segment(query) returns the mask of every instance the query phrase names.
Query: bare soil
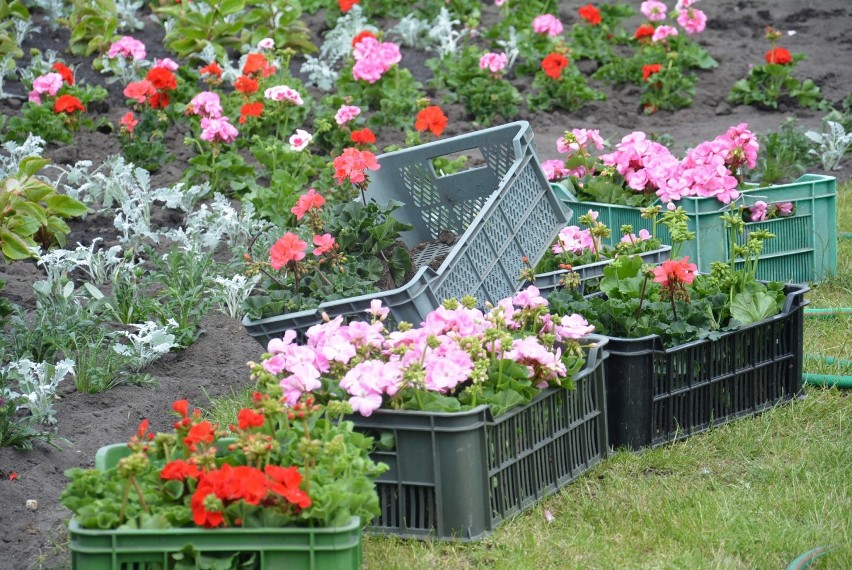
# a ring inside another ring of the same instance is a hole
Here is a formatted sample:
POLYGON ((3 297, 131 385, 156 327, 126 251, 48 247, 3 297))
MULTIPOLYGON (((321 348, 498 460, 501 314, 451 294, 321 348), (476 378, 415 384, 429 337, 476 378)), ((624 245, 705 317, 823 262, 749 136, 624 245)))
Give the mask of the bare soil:
MULTIPOLYGON (((70 513, 59 504, 58 497, 66 483, 63 471, 74 466, 91 467, 98 447, 127 439, 144 417, 149 419, 153 429, 167 429, 171 421, 168 412, 173 401, 184 398, 203 408, 214 398, 237 391, 249 383, 245 362, 259 357, 262 348, 248 336, 239 322, 214 312, 203 323, 205 333, 191 348, 168 355, 145 370, 158 380, 155 387, 121 386, 99 395, 78 394, 70 381, 60 388, 62 399, 57 402, 58 433, 72 442, 60 451, 40 444, 28 452, 0 448, 0 569, 68 567, 66 528, 70 513), (25 508, 28 499, 39 501, 36 511, 25 508)), ((592 103, 577 113, 522 114, 533 125, 540 159, 556 158, 555 140, 572 127, 596 128, 614 143, 633 129, 672 135, 679 151, 723 132, 730 125, 745 122, 758 134, 774 130, 789 116, 796 116, 806 128, 818 128, 822 112, 798 109, 767 112, 748 107, 730 107, 724 100, 734 81, 746 75, 749 64, 761 63, 767 47, 763 34, 765 25, 771 25, 785 33, 780 45, 808 57, 796 68, 799 78, 812 78, 835 105, 852 93, 852 76, 847 69, 852 55, 852 5, 848 0, 824 0, 810 4, 791 0, 720 0, 699 5, 709 16, 708 28, 698 39, 720 64, 716 70, 700 73, 694 106, 672 113, 662 112, 647 116, 640 113, 637 88, 597 86, 609 95, 606 101, 592 103)), ((80 132, 71 146, 51 145, 47 155, 60 164, 88 158, 97 164, 120 151, 115 134, 80 132)), ((23 307, 35 307, 31 284, 42 277, 40 269, 29 261, 0 266, 0 278, 8 282, 1 294, 23 307)), ((176 133, 171 146, 175 159, 154 175, 155 186, 177 183, 190 153, 182 144, 182 134, 176 133)), ((111 220, 94 218, 75 224, 68 243, 89 244, 94 237, 115 238, 111 220)), ((51 48, 63 53, 68 41, 68 31, 52 32, 42 18, 42 32, 33 36, 25 47, 51 48)), ((146 14, 144 31, 133 35, 147 44, 150 57, 166 57, 161 30, 146 14)), ((450 119, 445 137, 474 130, 459 106, 444 106, 450 119)), ((113 84, 103 114, 115 124, 126 110, 120 86, 113 84)), ((403 61, 422 82, 430 75, 422 63, 428 55, 403 49, 403 61)), ((20 97, 0 102, 0 112, 10 115, 18 112, 26 96, 22 86, 13 83, 7 88, 20 97)), ((568 26, 577 21, 577 8, 588 0, 560 1, 560 19, 568 26)), ((102 76, 90 70, 89 60, 67 56, 66 61, 82 64, 77 72, 90 83, 103 84, 102 76)), ((379 133, 379 145, 402 142, 402 133, 385 129, 379 133)), ((483 7, 484 21, 495 18, 493 1, 483 7)), ((318 16, 307 20, 319 34, 325 18, 318 16)), ((178 223, 181 217, 175 216, 170 223, 178 223)))

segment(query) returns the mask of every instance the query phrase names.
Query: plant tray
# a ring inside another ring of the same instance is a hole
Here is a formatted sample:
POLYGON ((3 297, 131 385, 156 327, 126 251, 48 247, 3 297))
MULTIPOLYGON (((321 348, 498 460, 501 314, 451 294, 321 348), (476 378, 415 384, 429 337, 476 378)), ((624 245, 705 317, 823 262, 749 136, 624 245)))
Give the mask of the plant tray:
MULTIPOLYGON (((521 289, 525 289, 532 284, 538 288, 542 296, 546 297, 551 293, 562 286, 562 279, 570 270, 558 270, 552 272, 536 274, 534 284, 527 281, 522 284, 521 289)), ((579 275, 581 286, 585 286, 590 281, 603 277, 603 269, 611 263, 613 259, 577 266, 571 270, 579 275)), ((657 265, 669 259, 671 246, 664 246, 659 249, 639 254, 644 264, 657 265)))
POLYGON ((751 416, 796 398, 802 389, 804 297, 809 288, 804 285, 787 285, 785 310, 772 318, 725 333, 717 340, 701 340, 670 348, 663 347, 660 337, 656 335, 635 339, 609 338, 606 374, 610 445, 614 447, 625 446, 634 450, 676 441, 742 417, 751 416))
POLYGON ((372 174, 367 196, 383 204, 395 199, 406 204, 393 214, 397 220, 414 225, 414 231, 404 232, 402 239, 408 247, 436 240, 445 230, 460 236, 452 246, 429 248, 430 255, 418 256, 419 269, 411 281, 398 289, 323 303, 316 309, 257 320, 244 319, 243 323, 249 334, 265 346, 270 339, 282 336, 288 328, 303 333, 311 326, 321 323, 323 312, 329 316, 362 317, 375 298, 390 308, 391 322, 407 321, 417 325, 446 298, 473 295, 482 303, 498 301, 517 292, 524 256, 536 263, 571 217, 570 213, 551 188, 536 157, 532 130, 527 122, 521 121, 378 156, 382 168, 372 174), (437 158, 477 150, 484 162, 467 170, 444 176, 436 173, 432 161, 437 158), (440 256, 446 256, 436 271, 428 267, 429 263, 440 256))
MULTIPOLYGON (((69 525, 69 534, 72 568, 82 570, 165 570, 175 567, 174 555, 190 544, 206 557, 231 556, 236 553, 255 553, 255 567, 261 570, 276 570, 284 568, 296 570, 358 570, 362 565, 362 525, 359 517, 353 517, 345 526, 326 528, 286 527, 278 528, 227 528, 209 529, 195 528, 95 530, 82 528, 73 517, 69 525)), ((127 455, 129 451, 126 445, 111 445, 100 449, 96 458, 96 468, 104 470, 115 465, 120 458, 127 455)))
MULTIPOLYGON (((806 173, 794 183, 748 189, 739 202, 749 207, 759 200, 769 203, 792 202, 795 208, 794 215, 761 222, 746 223, 744 234, 736 238, 742 244, 748 240, 748 232, 764 228, 777 236, 765 242, 757 270, 757 279, 797 283, 821 281, 837 272, 836 181, 834 177, 806 173)), ((683 244, 680 254, 697 264, 699 271, 709 272, 711 262, 729 260, 730 237, 719 218, 726 207, 714 198, 686 197, 679 202, 688 215, 688 229, 696 233, 696 239, 683 244)), ((641 218, 640 208, 592 202, 575 202, 560 184, 555 189, 574 210, 582 212, 592 209, 599 212, 599 220, 612 229, 631 224, 636 232, 642 229, 652 230, 651 220, 641 218)), ((664 243, 671 243, 666 226, 658 225, 657 230, 664 243)))
POLYGON ((585 340, 596 343, 589 351, 585 368, 575 376, 576 389, 549 388, 528 404, 511 410, 495 419, 486 405, 461 413, 377 410, 370 417, 350 416, 358 430, 378 438, 392 436, 393 450, 375 450, 370 457, 391 467, 376 481, 382 512, 364 531, 411 538, 468 541, 478 540, 489 534, 505 519, 532 507, 536 501, 555 492, 603 460, 608 450, 604 380, 605 338, 590 334, 585 340))

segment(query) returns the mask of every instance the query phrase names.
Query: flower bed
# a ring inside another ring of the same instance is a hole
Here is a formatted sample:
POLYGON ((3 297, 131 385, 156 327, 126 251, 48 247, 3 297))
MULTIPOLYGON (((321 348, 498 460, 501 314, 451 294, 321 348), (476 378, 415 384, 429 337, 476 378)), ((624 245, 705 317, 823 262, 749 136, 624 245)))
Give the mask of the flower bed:
POLYGON ((555 492, 605 459, 607 454, 607 411, 604 388, 605 338, 591 335, 585 339, 594 341, 583 370, 574 376, 575 390, 553 387, 543 392, 530 402, 495 418, 486 405, 465 412, 443 413, 379 409, 369 417, 351 416, 356 428, 390 444, 376 449, 370 457, 391 467, 376 481, 382 513, 365 529, 370 532, 422 539, 437 538, 450 540, 471 541, 485 537, 507 518, 532 508, 536 501, 555 492))

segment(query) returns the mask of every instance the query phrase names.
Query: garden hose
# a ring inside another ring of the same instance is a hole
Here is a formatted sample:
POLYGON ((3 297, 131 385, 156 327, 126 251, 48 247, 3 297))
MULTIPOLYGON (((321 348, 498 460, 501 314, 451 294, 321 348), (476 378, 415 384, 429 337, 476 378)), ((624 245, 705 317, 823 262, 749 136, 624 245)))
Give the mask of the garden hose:
POLYGON ((829 546, 819 546, 805 552, 794 560, 787 566, 786 570, 801 570, 806 568, 820 556, 830 551, 833 548, 829 546))
MULTIPOLYGON (((814 386, 830 387, 834 387, 846 389, 852 389, 852 376, 848 375, 836 375, 809 373, 803 373, 802 377, 804 383, 814 386)), ((852 315, 852 308, 809 308, 804 310, 805 317, 827 318, 847 314, 852 315)), ((805 353, 804 356, 807 359, 823 361, 827 364, 845 367, 852 367, 852 360, 839 359, 832 357, 805 353)), ((804 568, 807 565, 798 567, 804 568)), ((795 567, 791 564, 790 568, 795 567)))

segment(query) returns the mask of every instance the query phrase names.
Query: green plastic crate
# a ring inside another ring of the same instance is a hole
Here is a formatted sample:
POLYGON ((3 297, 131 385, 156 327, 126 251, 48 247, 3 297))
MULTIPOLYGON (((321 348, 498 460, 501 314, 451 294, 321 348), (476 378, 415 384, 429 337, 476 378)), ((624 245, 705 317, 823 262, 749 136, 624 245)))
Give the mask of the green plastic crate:
MULTIPOLYGON (((757 279, 797 283, 822 281, 837 272, 836 180, 830 176, 806 174, 793 183, 746 190, 738 203, 751 207, 758 199, 768 203, 791 202, 796 206, 794 216, 746 224, 744 235, 738 236, 739 244, 747 241, 748 232, 757 229, 767 229, 777 237, 766 242, 758 265, 757 279)), ((689 257, 702 272, 709 272, 711 263, 717 261, 727 261, 730 250, 730 238, 719 216, 728 208, 714 198, 686 197, 679 202, 688 216, 689 231, 695 231, 696 239, 683 244, 679 255, 689 257)), ((554 188, 579 216, 591 209, 599 212, 599 220, 614 230, 607 243, 612 246, 621 225, 632 225, 635 233, 643 228, 651 231, 651 221, 640 217, 640 208, 600 203, 576 201, 561 185, 554 184, 554 188)), ((664 243, 670 243, 667 228, 658 224, 657 231, 664 243)))
POLYGON ((574 378, 576 389, 548 388, 527 404, 514 408, 495 419, 485 405, 468 411, 452 413, 378 409, 370 417, 350 416, 358 431, 375 437, 377 441, 393 441, 392 449, 377 449, 370 455, 374 461, 386 463, 390 468, 376 482, 382 513, 365 528, 365 532, 400 536, 408 538, 474 541, 487 536, 505 519, 529 509, 540 499, 554 493, 606 458, 608 452, 606 399, 604 381, 605 337, 589 334, 584 340, 594 342, 584 367, 574 378))
MULTIPOLYGON (((326 528, 286 527, 280 528, 229 528, 207 529, 198 528, 97 530, 81 528, 73 517, 69 525, 69 533, 72 568, 76 570, 165 570, 174 567, 175 562, 172 556, 189 544, 207 556, 231 555, 237 552, 255 552, 255 568, 262 570, 358 570, 362 561, 362 525, 359 517, 352 517, 345 526, 326 528)), ((96 457, 96 468, 103 470, 115 465, 119 459, 130 453, 125 443, 100 448, 96 457)))

